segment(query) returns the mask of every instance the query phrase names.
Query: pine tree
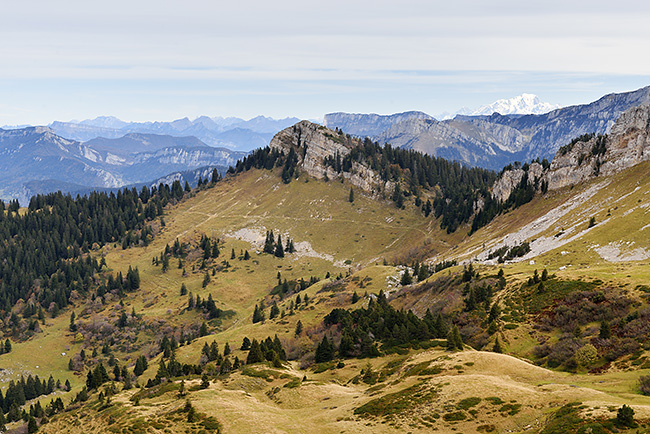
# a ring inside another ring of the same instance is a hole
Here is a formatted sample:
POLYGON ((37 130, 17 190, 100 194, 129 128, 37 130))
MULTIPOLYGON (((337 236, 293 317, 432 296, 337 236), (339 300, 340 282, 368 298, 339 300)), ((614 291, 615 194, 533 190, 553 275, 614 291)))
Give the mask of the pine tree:
POLYGON ((455 324, 449 332, 447 338, 447 349, 452 351, 455 350, 463 350, 463 343, 457 326, 455 324))
POLYGON ((303 330, 303 326, 301 321, 299 320, 296 325, 295 332, 295 337, 300 336, 303 330))
POLYGON ((233 248, 231 252, 231 258, 229 259, 233 260, 237 257, 236 256, 234 248, 233 248))
POLYGON ((162 265, 161 270, 163 273, 166 273, 169 268, 169 258, 167 255, 163 254, 161 256, 161 261, 162 265))
POLYGON ((600 329, 599 336, 602 339, 610 339, 611 337, 611 328, 609 322, 605 320, 604 319, 601 323, 600 329))
POLYGON ((200 331, 199 333, 200 337, 207 336, 208 334, 207 324, 204 321, 201 326, 200 331))
POLYGON ((27 432, 31 434, 32 433, 36 433, 38 430, 38 426, 36 421, 34 417, 29 417, 27 432))
POLYGON ((273 231, 269 231, 271 232, 267 232, 265 243, 263 250, 264 254, 265 253, 273 254, 274 252, 275 241, 273 231))
POLYGON ((246 361, 246 364, 258 363, 264 361, 264 356, 261 349, 260 344, 256 339, 253 339, 246 361))
POLYGON ((278 235, 277 243, 275 249, 274 255, 279 258, 283 258, 284 256, 284 249, 282 245, 281 237, 282 236, 278 235))
POLYGON ((206 389, 210 386, 210 382, 208 377, 207 374, 203 374, 202 376, 202 380, 200 386, 201 389, 206 389))
POLYGON ((240 349, 244 351, 247 350, 249 350, 251 346, 251 342, 248 337, 244 337, 240 349))
POLYGON ((273 319, 277 317, 280 313, 279 307, 278 307, 276 302, 274 301, 273 305, 272 305, 270 310, 269 319, 273 319))
POLYGON ((127 316, 125 312, 123 310, 117 324, 119 328, 123 328, 126 327, 127 323, 127 316))
POLYGON ((247 249, 244 254, 243 260, 244 258, 244 260, 248 260, 250 259, 250 255, 247 249))
POLYGON ((186 286, 184 282, 181 286, 180 291, 180 295, 183 296, 187 295, 188 291, 187 287, 186 286))
POLYGON ((333 344, 327 339, 327 336, 324 336, 321 342, 317 347, 315 357, 315 363, 321 363, 331 361, 334 357, 335 348, 333 344))
POLYGON ((408 267, 404 272, 401 278, 400 283, 402 286, 406 286, 412 284, 412 278, 409 272, 408 267))
POLYGON ((203 288, 207 287, 211 280, 210 276, 208 272, 206 272, 204 276, 204 278, 202 282, 202 286, 203 288))
POLYGON ((503 353, 503 350, 498 337, 497 335, 492 351, 496 353, 503 353))
POLYGON ((75 321, 76 316, 74 312, 74 310, 71 314, 70 319, 69 330, 74 333, 77 331, 77 327, 75 321))
POLYGON ((355 202, 354 201, 354 192, 352 188, 350 188, 350 190, 348 200, 351 203, 355 202))
POLYGON ((637 426, 634 420, 634 410, 630 407, 624 404, 621 408, 618 409, 616 418, 616 422, 618 426, 633 428, 637 426))

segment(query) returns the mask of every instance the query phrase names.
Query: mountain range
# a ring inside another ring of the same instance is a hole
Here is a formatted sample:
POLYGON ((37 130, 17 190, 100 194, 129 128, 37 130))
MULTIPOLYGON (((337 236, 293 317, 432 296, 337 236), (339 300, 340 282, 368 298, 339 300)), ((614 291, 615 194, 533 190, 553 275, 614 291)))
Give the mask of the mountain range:
POLYGON ((174 173, 196 169, 207 166, 227 168, 248 153, 208 146, 195 137, 176 137, 152 134, 132 133, 116 139, 97 138, 84 143, 59 137, 50 127, 30 127, 16 130, 0 130, 0 181, 2 185, 0 195, 3 199, 16 198, 26 204, 35 193, 50 192, 54 188, 67 192, 86 191, 90 189, 103 189, 150 182, 174 173))
MULTIPOLYGON (((565 144, 549 163, 512 164, 499 173, 378 144, 304 120, 278 132, 267 147, 248 154, 221 179, 189 189, 175 186, 77 198, 53 194, 35 199, 26 210, 11 204, 0 215, 0 365, 0 431, 57 434, 164 432, 243 434, 275 432, 309 434, 489 433, 572 434, 648 433, 650 417, 650 289, 648 285, 650 188, 650 104, 625 109, 606 135, 586 134, 565 144)), ((61 160, 82 176, 85 170, 97 179, 105 167, 125 167, 143 157, 173 149, 176 156, 205 147, 198 139, 131 133, 119 139, 95 139, 83 143, 61 138, 45 126, 0 132, 0 157, 33 172, 61 160)), ((209 176, 208 168, 172 175, 165 180, 209 176)), ((54 181, 31 181, 55 187, 54 181)))
POLYGON ((511 162, 545 158, 551 159, 559 148, 578 136, 588 133, 606 134, 621 113, 630 108, 650 102, 650 86, 631 92, 607 95, 592 103, 561 108, 542 114, 505 114, 493 113, 489 115, 473 116, 458 115, 453 119, 440 121, 422 112, 408 112, 391 115, 332 113, 325 115, 324 124, 330 128, 338 128, 349 134, 357 136, 367 136, 380 143, 389 143, 394 146, 417 150, 432 155, 457 160, 467 164, 498 170, 511 162))
POLYGON ((556 109, 562 108, 558 105, 541 101, 539 97, 533 94, 522 93, 524 94, 507 99, 500 99, 490 104, 483 105, 476 109, 472 109, 465 107, 462 108, 452 115, 441 116, 441 119, 453 118, 457 115, 476 116, 490 115, 494 113, 498 113, 503 115, 518 114, 544 114, 556 109))
POLYGON ((275 133, 297 122, 297 118, 272 119, 268 117, 260 116, 247 120, 234 117, 212 117, 202 116, 190 121, 188 117, 168 122, 157 121, 153 122, 126 122, 111 116, 102 116, 92 119, 66 122, 56 121, 48 125, 54 133, 66 139, 84 142, 99 137, 114 139, 122 137, 127 134, 132 133, 167 135, 175 137, 182 137, 193 136, 199 139, 205 144, 215 147, 225 147, 240 151, 248 151, 267 145, 275 133))

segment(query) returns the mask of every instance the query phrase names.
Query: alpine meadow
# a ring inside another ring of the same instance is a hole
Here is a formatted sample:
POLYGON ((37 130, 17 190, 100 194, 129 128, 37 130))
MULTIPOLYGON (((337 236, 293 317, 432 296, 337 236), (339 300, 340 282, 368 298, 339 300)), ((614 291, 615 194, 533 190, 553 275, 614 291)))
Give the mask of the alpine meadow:
POLYGON ((116 0, 109 3, 38 0, 3 4, 0 98, 0 434, 650 434, 650 60, 642 54, 650 43, 650 6, 635 2, 514 2, 338 1, 308 3, 292 0, 239 2, 116 0))

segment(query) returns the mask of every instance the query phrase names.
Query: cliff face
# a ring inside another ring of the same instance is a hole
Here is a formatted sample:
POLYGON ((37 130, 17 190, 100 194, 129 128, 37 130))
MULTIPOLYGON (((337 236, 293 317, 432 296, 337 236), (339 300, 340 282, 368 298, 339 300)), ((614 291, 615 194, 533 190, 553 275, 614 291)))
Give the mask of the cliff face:
POLYGON ((487 116, 457 116, 452 120, 438 121, 422 112, 408 112, 389 116, 336 113, 325 115, 325 123, 330 128, 337 127, 350 134, 363 137, 368 136, 382 144, 386 142, 395 146, 408 147, 434 156, 461 161, 467 164, 498 170, 507 164, 517 161, 529 161, 535 158, 551 158, 561 146, 566 145, 574 138, 586 133, 607 134, 621 114, 632 107, 650 103, 650 86, 631 92, 607 95, 592 103, 562 108, 543 114, 517 115, 502 115, 497 113, 487 116))
MULTIPOLYGON (((501 149, 493 138, 485 136, 481 140, 475 137, 483 133, 473 124, 465 122, 449 121, 441 122, 429 119, 412 119, 396 124, 375 138, 380 143, 389 143, 394 146, 414 150, 431 155, 451 160, 461 161, 473 166, 485 167, 493 169, 501 169, 507 160, 506 152, 501 149)), ((501 130, 505 130, 509 127, 500 127, 501 130)))
MULTIPOLYGON (((626 110, 612 126, 610 134, 606 136, 591 136, 573 142, 558 151, 548 169, 539 174, 540 179, 546 181, 549 191, 577 184, 599 176, 609 176, 620 172, 644 161, 650 160, 650 105, 643 105, 626 110)), ((493 197, 506 200, 523 175, 519 169, 505 171, 495 184, 492 193, 493 197)))
MULTIPOLYGON (((508 199, 511 193, 520 183, 526 171, 521 168, 516 168, 514 169, 505 171, 497 180, 494 184, 492 190, 492 197, 504 203, 508 199)), ((542 178, 544 174, 544 170, 542 165, 536 162, 532 162, 527 169, 528 175, 528 184, 533 185, 542 178)))
POLYGON ((297 156, 300 169, 312 177, 319 179, 335 179, 342 177, 348 180, 353 185, 369 193, 376 193, 388 187, 375 172, 365 165, 353 161, 352 168, 349 172, 337 172, 330 166, 325 166, 325 161, 328 157, 336 159, 338 155, 341 159, 349 154, 352 148, 359 144, 359 140, 345 135, 308 121, 302 121, 279 132, 270 142, 270 147, 287 154, 293 149, 297 156))
POLYGON ((396 124, 413 119, 426 119, 433 120, 433 117, 425 113, 417 111, 411 111, 390 115, 369 114, 331 113, 324 115, 324 125, 329 128, 337 128, 341 129, 345 132, 360 137, 373 137, 380 134, 396 124))

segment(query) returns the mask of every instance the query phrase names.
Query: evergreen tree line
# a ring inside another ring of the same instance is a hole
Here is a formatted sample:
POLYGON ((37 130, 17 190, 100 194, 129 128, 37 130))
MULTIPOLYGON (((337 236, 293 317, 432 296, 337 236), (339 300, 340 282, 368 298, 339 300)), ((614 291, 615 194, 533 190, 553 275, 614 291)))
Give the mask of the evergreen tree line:
POLYGON ((317 277, 311 275, 308 281, 303 278, 297 280, 293 280, 287 281, 287 279, 282 280, 281 277, 278 277, 278 283, 271 291, 270 295, 279 295, 282 299, 293 294, 303 291, 321 280, 317 277))
POLYGON ((389 304, 384 294, 380 292, 376 300, 371 298, 367 308, 361 308, 351 311, 339 308, 333 309, 323 320, 324 325, 333 333, 340 334, 339 348, 335 348, 333 340, 323 337, 328 340, 319 344, 326 347, 320 351, 322 360, 322 353, 334 355, 338 352, 339 356, 343 358, 354 357, 374 357, 380 355, 376 342, 382 342, 382 349, 387 350, 396 346, 411 345, 419 345, 433 338, 446 338, 448 333, 447 323, 440 314, 435 316, 428 310, 423 319, 418 318, 412 311, 398 311, 389 304))
POLYGON ((350 153, 342 158, 337 155, 325 159, 325 163, 339 173, 351 171, 354 162, 367 165, 377 173, 383 181, 392 181, 397 183, 392 198, 397 207, 403 207, 405 194, 416 196, 416 205, 421 207, 427 217, 433 210, 436 218, 441 217, 441 227, 450 233, 455 231, 459 225, 468 222, 474 214, 474 204, 480 196, 489 197, 488 189, 496 179, 496 174, 489 170, 478 168, 469 168, 459 163, 400 148, 395 148, 388 144, 382 146, 366 137, 359 145, 352 148, 350 153), (432 202, 428 201, 424 203, 417 197, 422 189, 428 190, 439 187, 439 193, 432 202), (403 191, 400 185, 400 180, 408 190, 403 191))
POLYGON ((209 294, 207 299, 203 299, 197 294, 195 298, 192 293, 189 293, 188 301, 188 305, 187 309, 190 310, 194 309, 203 311, 203 313, 207 314, 209 319, 213 319, 221 317, 223 313, 222 309, 217 308, 216 304, 211 294, 209 294))
MULTIPOLYGON (((351 171, 354 162, 366 164, 377 173, 383 181, 403 182, 409 191, 403 191, 398 187, 393 194, 393 199, 398 207, 402 207, 405 194, 418 196, 421 189, 439 189, 439 194, 432 203, 415 200, 426 215, 434 211, 436 217, 442 217, 441 226, 449 232, 454 232, 460 224, 468 222, 474 214, 474 204, 479 197, 488 198, 488 190, 496 178, 496 174, 492 171, 480 168, 468 168, 459 163, 388 145, 382 146, 367 138, 353 147, 348 155, 341 157, 337 155, 325 157, 324 164, 332 168, 338 173, 351 171)), ((294 178, 298 157, 292 147, 288 155, 266 147, 255 151, 237 163, 235 167, 229 168, 228 173, 235 174, 255 168, 271 170, 276 167, 283 167, 282 178, 286 184, 294 178)), ((306 149, 304 144, 298 149, 306 149)))
POLYGON ((277 335, 272 339, 269 337, 259 342, 256 338, 251 341, 245 338, 242 344, 242 349, 246 348, 250 351, 247 356, 246 363, 247 364, 257 363, 265 361, 270 361, 277 367, 281 366, 281 361, 287 361, 287 356, 282 344, 277 335))
POLYGON ((11 381, 8 386, 4 395, 0 389, 0 407, 5 414, 14 406, 20 408, 28 401, 43 395, 47 395, 53 392, 61 383, 55 381, 51 375, 48 380, 41 380, 38 375, 34 376, 30 375, 26 378, 22 377, 19 381, 11 381))
POLYGON ((168 187, 160 190, 144 188, 140 196, 135 189, 126 189, 113 193, 92 193, 87 196, 73 198, 60 192, 33 197, 25 214, 0 212, 0 257, 4 258, 0 263, 0 309, 8 312, 18 299, 27 299, 34 288, 34 283, 38 280, 37 302, 47 310, 53 302, 58 310, 67 306, 70 293, 74 290, 83 293, 89 290, 94 276, 101 269, 96 259, 84 256, 91 248, 118 241, 128 236, 132 238, 145 233, 145 242, 149 241, 152 233, 149 229, 145 230, 147 220, 162 214, 168 187))

